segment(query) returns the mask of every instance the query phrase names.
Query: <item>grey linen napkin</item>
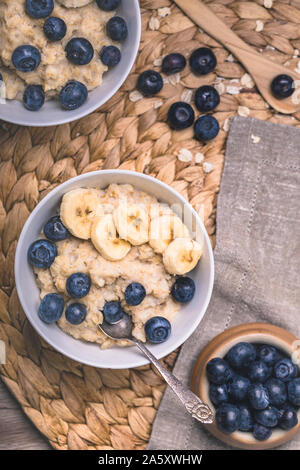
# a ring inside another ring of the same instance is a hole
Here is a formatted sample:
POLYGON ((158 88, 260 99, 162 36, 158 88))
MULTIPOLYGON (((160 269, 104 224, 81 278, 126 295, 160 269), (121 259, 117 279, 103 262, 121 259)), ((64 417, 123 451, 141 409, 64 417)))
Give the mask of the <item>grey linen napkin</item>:
MULTIPOLYGON (((289 330, 300 338, 300 278, 299 274, 300 256, 300 130, 253 119, 234 118, 228 138, 225 163, 217 209, 217 241, 215 251, 215 285, 208 311, 198 328, 182 348, 174 369, 174 374, 188 386, 193 365, 202 348, 215 336, 229 327, 243 323, 258 321, 275 324, 289 330)), ((212 436, 195 420, 190 417, 183 407, 175 398, 172 391, 167 388, 156 418, 148 448, 162 450, 231 449, 212 436)), ((300 435, 295 440, 282 446, 283 449, 300 449, 300 435)))

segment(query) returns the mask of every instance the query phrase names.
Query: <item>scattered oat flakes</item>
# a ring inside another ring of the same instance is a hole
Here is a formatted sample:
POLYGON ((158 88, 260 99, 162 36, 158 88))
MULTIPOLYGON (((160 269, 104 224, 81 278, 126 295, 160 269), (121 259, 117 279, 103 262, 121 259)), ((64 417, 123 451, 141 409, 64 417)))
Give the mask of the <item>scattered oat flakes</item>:
POLYGON ((255 31, 258 32, 259 32, 263 31, 264 27, 264 23, 260 20, 256 20, 256 27, 255 31))
POLYGON ((153 61, 153 65, 156 66, 160 66, 162 65, 163 59, 162 57, 159 57, 157 58, 153 61))
POLYGON ((239 106, 237 111, 240 116, 244 117, 248 117, 250 113, 250 109, 248 107, 244 106, 239 106))
POLYGON ((164 8, 158 8, 158 15, 161 17, 165 17, 171 14, 171 8, 167 7, 162 7, 164 8))
POLYGON ((176 73, 176 74, 169 75, 169 76, 164 78, 163 80, 165 84, 169 84, 168 83, 175 86, 176 84, 180 82, 180 73, 176 73))
POLYGON ((137 90, 132 91, 129 95, 129 97, 130 101, 135 102, 136 102, 142 99, 143 97, 143 95, 137 90))
POLYGON ((235 62, 235 59, 232 54, 229 54, 229 55, 226 60, 228 62, 235 62))
POLYGON ((260 142, 261 138, 258 136, 256 136, 252 134, 251 137, 253 143, 256 144, 260 142))
POLYGON ((183 94, 182 92, 181 99, 182 101, 187 103, 191 103, 193 94, 193 90, 189 89, 184 89, 183 94))
POLYGON ((158 18, 153 16, 152 16, 149 21, 149 26, 150 30, 154 31, 159 29, 160 25, 160 22, 158 18))
POLYGON ((228 132, 230 127, 230 119, 228 118, 226 118, 223 125, 223 130, 226 132, 228 132))
POLYGON ((192 161, 193 155, 191 151, 187 149, 183 148, 179 151, 179 152, 177 156, 178 160, 182 162, 188 162, 192 161))
POLYGON ((246 73, 242 76, 241 80, 241 84, 247 88, 253 88, 255 84, 251 77, 248 73, 246 73))
POLYGON ((225 91, 225 87, 224 83, 220 82, 219 82, 215 84, 215 88, 221 96, 225 91))
POLYGON ((204 159, 204 155, 200 152, 197 152, 195 156, 195 161, 196 165, 197 163, 201 163, 204 159))
POLYGON ((240 93, 241 87, 232 85, 227 85, 226 88, 226 92, 232 95, 235 95, 240 93))
POLYGON ((295 48, 293 58, 297 58, 299 55, 299 51, 300 50, 296 49, 295 48))
POLYGON ((212 164, 209 162, 204 162, 203 165, 203 169, 205 173, 210 173, 213 169, 213 164, 212 164))
POLYGON ((157 109, 163 105, 163 100, 156 100, 154 103, 154 109, 157 109))
POLYGON ((264 0, 264 7, 267 8, 272 8, 273 2, 273 0, 264 0))

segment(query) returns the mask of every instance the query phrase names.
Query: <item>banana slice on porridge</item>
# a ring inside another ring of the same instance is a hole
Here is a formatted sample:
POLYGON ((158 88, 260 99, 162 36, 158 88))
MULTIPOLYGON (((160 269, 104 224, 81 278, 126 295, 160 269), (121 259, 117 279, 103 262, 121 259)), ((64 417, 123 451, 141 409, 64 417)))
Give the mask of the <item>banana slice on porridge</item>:
POLYGON ((93 2, 93 0, 57 0, 58 3, 63 6, 67 8, 77 8, 85 6, 93 2))
POLYGON ((103 257, 109 261, 117 261, 123 259, 127 255, 131 248, 130 243, 117 237, 116 227, 114 223, 112 214, 107 214, 102 217, 94 221, 91 231, 91 240, 94 246, 99 252, 103 257))
POLYGON ((200 244, 194 240, 187 238, 177 238, 171 242, 165 251, 163 255, 163 261, 165 268, 170 274, 181 275, 185 274, 189 272, 194 269, 198 262, 202 254, 202 249, 200 244))
POLYGON ((64 195, 62 201, 60 209, 60 216, 63 223, 71 233, 73 235, 81 239, 88 240, 91 236, 91 230, 92 224, 95 218, 104 215, 104 212, 101 203, 99 190, 92 188, 79 188, 71 191, 64 195))
POLYGON ((115 225, 120 237, 121 238, 128 241, 135 246, 141 245, 148 242, 149 238, 149 216, 148 212, 146 208, 139 204, 121 204, 114 210, 113 216, 115 225))
POLYGON ((172 241, 176 238, 187 238, 190 236, 189 232, 187 228, 183 223, 178 216, 170 214, 169 215, 165 215, 152 219, 150 223, 149 242, 150 245, 156 253, 162 254, 167 248, 172 241))

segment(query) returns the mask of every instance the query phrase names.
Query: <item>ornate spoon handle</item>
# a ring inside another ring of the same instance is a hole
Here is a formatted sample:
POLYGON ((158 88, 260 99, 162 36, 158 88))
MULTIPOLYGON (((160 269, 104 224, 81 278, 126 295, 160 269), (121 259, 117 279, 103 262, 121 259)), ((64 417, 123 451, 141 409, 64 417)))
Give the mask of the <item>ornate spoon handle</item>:
POLYGON ((167 383, 178 397, 185 407, 188 412, 196 419, 203 423, 209 424, 213 422, 214 417, 213 413, 207 404, 204 404, 201 399, 197 396, 190 390, 183 385, 175 376, 164 367, 147 348, 145 345, 135 338, 131 336, 131 339, 143 353, 154 365, 158 370, 167 383))

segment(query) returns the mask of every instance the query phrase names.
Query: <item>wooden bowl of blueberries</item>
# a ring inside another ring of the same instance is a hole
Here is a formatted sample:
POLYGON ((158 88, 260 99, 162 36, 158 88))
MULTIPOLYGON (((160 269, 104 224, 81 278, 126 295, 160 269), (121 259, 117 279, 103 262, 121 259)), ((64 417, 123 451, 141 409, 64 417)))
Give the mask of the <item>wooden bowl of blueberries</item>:
POLYGON ((292 439, 300 430, 300 375, 299 371, 300 355, 297 350, 300 346, 300 341, 290 332, 274 325, 262 323, 249 323, 230 328, 213 339, 202 351, 194 367, 191 381, 192 389, 198 395, 215 410, 215 422, 205 426, 213 435, 230 446, 245 449, 270 449, 281 445, 292 439))

